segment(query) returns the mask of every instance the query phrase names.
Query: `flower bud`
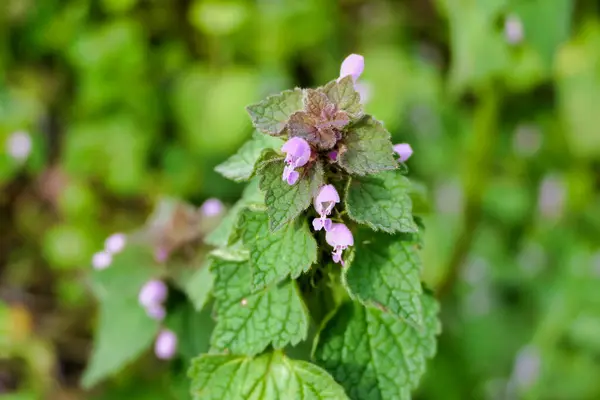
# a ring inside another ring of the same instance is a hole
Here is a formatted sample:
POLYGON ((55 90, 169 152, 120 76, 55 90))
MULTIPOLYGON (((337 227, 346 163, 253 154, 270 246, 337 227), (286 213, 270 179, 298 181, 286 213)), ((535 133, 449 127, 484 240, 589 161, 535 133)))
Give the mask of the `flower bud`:
POLYGON ((408 144, 404 143, 402 144, 398 144, 393 146, 394 151, 400 156, 399 159, 400 162, 404 162, 408 160, 411 156, 413 153, 412 147, 408 144))
POLYGON ((364 57, 356 54, 352 54, 345 58, 341 65, 340 72, 340 79, 346 76, 351 75, 354 82, 357 80, 362 73, 364 69, 364 57))

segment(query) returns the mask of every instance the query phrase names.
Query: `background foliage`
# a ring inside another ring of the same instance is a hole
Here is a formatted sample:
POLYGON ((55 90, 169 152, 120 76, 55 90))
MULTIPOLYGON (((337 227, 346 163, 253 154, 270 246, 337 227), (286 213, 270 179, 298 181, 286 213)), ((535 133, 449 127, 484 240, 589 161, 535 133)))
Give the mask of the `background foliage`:
POLYGON ((140 227, 162 195, 179 197, 196 204, 213 195, 232 205, 243 189, 212 170, 251 136, 251 125, 243 106, 291 86, 313 87, 337 76, 340 61, 350 52, 364 54, 367 66, 361 79, 372 89, 367 111, 385 123, 397 142, 410 142, 416 152, 408 163, 412 177, 422 182, 417 207, 425 222, 423 278, 441 301, 443 330, 438 350, 417 396, 422 399, 509 398, 587 399, 600 397, 600 291, 600 125, 596 122, 600 100, 600 9, 593 0, 375 0, 305 1, 115 0, 3 0, 0 9, 0 399, 186 398, 188 384, 184 375, 190 359, 207 346, 207 317, 189 318, 193 310, 181 310, 172 318, 181 339, 176 360, 161 363, 148 353, 107 382, 86 392, 78 385, 89 358, 93 328, 100 317, 90 287, 90 258, 110 233, 140 227), (7 144, 14 131, 29 131, 33 150, 24 164, 10 157, 7 144))

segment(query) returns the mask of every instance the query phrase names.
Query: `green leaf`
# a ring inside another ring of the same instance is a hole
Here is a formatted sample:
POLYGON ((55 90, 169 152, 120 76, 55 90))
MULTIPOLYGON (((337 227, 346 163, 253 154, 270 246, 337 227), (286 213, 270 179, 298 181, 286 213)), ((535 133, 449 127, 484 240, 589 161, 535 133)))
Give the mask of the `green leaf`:
POLYGON ((100 304, 100 313, 94 341, 94 347, 91 358, 82 379, 83 387, 90 388, 102 380, 117 373, 152 345, 159 328, 159 322, 148 317, 145 311, 137 302, 136 298, 116 299, 100 304))
POLYGON ((191 273, 189 277, 183 282, 184 286, 184 291, 192 303, 196 311, 200 311, 204 306, 210 297, 214 282, 214 277, 210 271, 208 265, 202 265, 201 267, 191 273))
POLYGON ((293 345, 306 339, 308 328, 308 314, 295 282, 288 281, 278 286, 274 286, 256 293, 252 292, 250 262, 238 262, 215 259, 211 268, 216 277, 215 282, 214 293, 216 300, 216 310, 217 323, 211 339, 212 346, 219 350, 226 350, 236 354, 256 355, 270 345, 277 349, 282 348, 289 344, 293 345))
POLYGON ((127 298, 137 298, 140 289, 147 281, 160 274, 161 270, 156 262, 151 247, 137 246, 132 244, 126 246, 122 252, 115 255, 110 266, 103 270, 95 270, 92 274, 92 287, 97 298, 101 302, 112 300, 116 297, 127 298))
POLYGON ((367 116, 349 129, 342 141, 343 146, 340 148, 339 161, 340 165, 349 173, 355 175, 365 175, 398 168, 398 163, 394 157, 393 149, 390 135, 380 122, 369 116, 367 116))
POLYGON ((95 336, 93 353, 82 380, 82 385, 87 388, 92 387, 100 381, 115 374, 151 346, 159 327, 159 322, 148 317, 144 309, 138 303, 138 294, 144 284, 149 280, 157 276, 160 271, 157 267, 150 249, 142 247, 128 246, 120 253, 115 255, 112 263, 109 268, 99 271, 95 271, 92 277, 94 290, 100 301, 99 317, 95 336))
POLYGON ((263 206, 264 200, 264 195, 259 188, 258 179, 256 179, 251 181, 245 188, 241 199, 231 208, 218 226, 208 235, 204 239, 204 243, 217 247, 224 247, 228 245, 237 225, 241 211, 249 206, 258 207, 263 206))
POLYGON ((203 355, 194 360, 188 374, 192 381, 191 392, 194 400, 257 400, 264 399, 327 400, 343 400, 348 398, 339 384, 335 382, 329 374, 315 365, 307 362, 289 359, 279 352, 271 352, 256 358, 240 357, 229 355, 203 355))
POLYGON ((423 331, 418 331, 408 324, 377 309, 364 307, 357 303, 349 302, 342 305, 334 315, 326 322, 318 336, 313 355, 316 362, 331 374, 337 382, 341 383, 351 399, 358 400, 385 399, 411 399, 411 390, 416 388, 425 370, 426 360, 434 355, 436 350, 435 336, 440 332, 440 326, 437 318, 438 306, 434 299, 424 296, 422 301, 425 315, 425 322, 423 331))
POLYGON ((324 183, 324 172, 321 163, 310 164, 299 170, 301 177, 295 185, 288 185, 282 178, 284 166, 283 159, 277 159, 265 163, 259 172, 260 178, 260 187, 265 193, 265 201, 269 218, 271 231, 276 231, 282 228, 287 223, 296 217, 311 205, 313 197, 324 183))
POLYGON ((238 152, 223 163, 217 166, 215 170, 225 177, 237 182, 246 181, 252 177, 255 172, 257 162, 265 149, 279 149, 284 144, 281 140, 276 138, 260 134, 256 134, 239 149, 238 152))
POLYGON ((275 136, 281 135, 285 128, 290 115, 295 112, 303 109, 303 100, 302 102, 303 93, 301 89, 297 88, 293 90, 287 90, 275 95, 269 96, 264 100, 256 104, 251 105, 246 108, 252 120, 253 125, 260 131, 267 134, 275 136))
POLYGON ((188 362, 199 354, 209 352, 210 348, 210 338, 215 325, 215 322, 212 316, 213 302, 209 301, 203 309, 197 310, 189 302, 183 302, 179 304, 173 310, 169 310, 169 313, 165 322, 166 327, 176 333, 177 337, 177 353, 183 357, 188 362))
POLYGON ((415 242, 403 241, 398 237, 381 233, 375 234, 369 232, 368 241, 359 238, 356 242, 355 256, 349 268, 344 270, 344 281, 351 295, 366 305, 374 306, 406 320, 413 325, 421 326, 423 322, 423 315, 421 301, 422 289, 420 280, 421 262, 418 256, 415 242))
POLYGON ((542 0, 532 0, 528 1, 510 0, 509 4, 509 9, 517 15, 521 19, 523 24, 525 41, 533 46, 539 53, 547 66, 551 66, 555 55, 556 51, 562 43, 568 39, 574 7, 574 0, 556 0, 549 2, 542 0), (554 29, 546 29, 551 25, 554 29))
POLYGON ((247 210, 242 213, 239 224, 242 231, 242 239, 245 245, 250 251, 250 260, 252 271, 251 281, 253 289, 258 289, 278 282, 289 276, 293 279, 297 278, 302 272, 306 272, 317 259, 317 243, 310 231, 306 220, 297 220, 289 224, 284 228, 274 233, 270 231, 267 213, 247 210))
POLYGON ((326 94, 329 100, 333 103, 337 105, 338 109, 347 112, 351 118, 356 119, 361 117, 363 113, 362 106, 360 102, 360 95, 355 89, 353 80, 351 76, 347 76, 338 81, 336 80, 330 82, 322 88, 322 92, 326 94))
POLYGON ((576 158, 597 159, 600 155, 600 127, 596 122, 600 97, 600 77, 597 66, 600 62, 600 24, 591 21, 581 28, 578 36, 561 48, 557 62, 557 75, 556 84, 559 96, 558 100, 560 113, 565 125, 565 135, 569 149, 576 158))
POLYGON ((386 171, 375 175, 364 177, 356 177, 349 180, 346 197, 346 209, 350 218, 375 230, 381 230, 389 233, 400 232, 417 232, 417 227, 412 218, 412 201, 410 197, 411 185, 409 180, 398 171, 386 171))

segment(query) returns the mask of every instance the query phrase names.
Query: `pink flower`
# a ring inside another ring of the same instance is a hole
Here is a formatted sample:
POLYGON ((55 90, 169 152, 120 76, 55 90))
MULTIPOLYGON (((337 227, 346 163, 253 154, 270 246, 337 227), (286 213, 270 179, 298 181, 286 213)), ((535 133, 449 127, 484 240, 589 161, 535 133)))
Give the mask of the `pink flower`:
POLYGON ((362 73, 364 69, 364 57, 360 55, 355 54, 351 54, 345 58, 341 65, 340 72, 340 79, 346 76, 351 75, 354 82, 356 82, 359 77, 362 73))
POLYGON ((112 261, 112 255, 106 251, 102 251, 102 252, 95 253, 92 258, 92 264, 93 268, 97 270, 101 270, 105 269, 111 265, 112 261))
POLYGON ((281 151, 286 153, 285 166, 282 178, 285 181, 290 185, 294 185, 299 178, 299 173, 294 170, 307 164, 311 155, 311 148, 307 141, 298 137, 292 137, 282 146, 281 151))
POLYGON ((321 217, 313 219, 313 226, 316 231, 320 231, 323 227, 326 231, 330 231, 332 226, 332 219, 327 218, 331 213, 335 205, 340 202, 339 194, 333 185, 325 185, 320 190, 314 201, 314 207, 321 217))
POLYGON ((166 300, 168 292, 168 288, 164 282, 160 280, 150 280, 143 286, 139 293, 138 297, 138 301, 143 307, 148 308, 155 305, 160 305, 166 300))
POLYGON ((105 241, 105 251, 113 255, 118 253, 122 251, 126 244, 126 235, 119 233, 115 233, 107 238, 105 241))
POLYGON ((155 353, 158 358, 163 360, 170 359, 174 356, 177 346, 177 337, 174 332, 167 329, 162 329, 159 333, 156 340, 154 349, 155 353))
POLYGON ((409 144, 404 143, 402 144, 398 144, 393 146, 393 150, 400 156, 399 160, 400 162, 404 162, 408 160, 411 156, 413 154, 413 150, 409 144))
POLYGON ((202 205, 200 209, 201 214, 206 217, 212 217, 220 214, 223 210, 223 203, 219 200, 215 198, 211 198, 206 200, 202 205))
POLYGON ((331 228, 326 234, 326 239, 327 243, 333 247, 332 258, 335 263, 339 263, 343 266, 345 265, 342 256, 343 251, 349 247, 354 245, 354 241, 353 236, 350 230, 343 224, 339 223, 334 223, 331 228))

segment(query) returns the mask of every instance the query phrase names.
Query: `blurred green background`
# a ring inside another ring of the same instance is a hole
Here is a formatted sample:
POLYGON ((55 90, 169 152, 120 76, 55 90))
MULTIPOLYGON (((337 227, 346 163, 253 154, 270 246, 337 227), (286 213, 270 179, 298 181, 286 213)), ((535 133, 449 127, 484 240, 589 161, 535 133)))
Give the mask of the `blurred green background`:
MULTIPOLYGON (((361 81, 371 90, 366 110, 385 123, 397 142, 409 142, 416 151, 407 164, 418 186, 414 206, 426 221, 423 278, 442 302, 443 331, 438 352, 416 397, 420 399, 600 399, 600 107, 600 3, 590 0, 230 0, 1 0, 0 5, 0 399, 84 399, 92 397, 77 386, 89 356, 95 304, 85 283, 91 257, 110 233, 138 228, 161 195, 180 197, 197 205, 210 196, 234 203, 244 187, 222 179, 212 168, 233 153, 253 132, 243 106, 291 86, 315 87, 337 77, 341 61, 350 53, 364 54, 366 66, 361 81)), ((147 381, 119 376, 105 397, 146 399, 147 381)))

